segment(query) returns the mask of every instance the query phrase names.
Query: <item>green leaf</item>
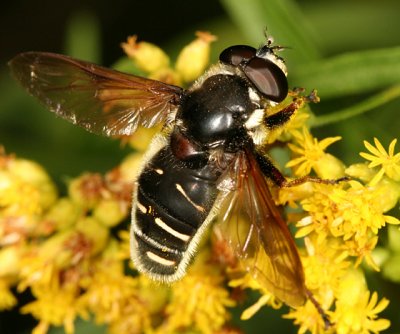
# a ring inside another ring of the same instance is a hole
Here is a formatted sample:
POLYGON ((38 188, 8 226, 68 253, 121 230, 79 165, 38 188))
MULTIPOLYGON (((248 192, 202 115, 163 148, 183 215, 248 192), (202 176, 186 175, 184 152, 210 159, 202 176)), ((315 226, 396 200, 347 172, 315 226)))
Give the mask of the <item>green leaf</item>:
POLYGON ((324 126, 328 124, 336 123, 361 114, 373 109, 381 106, 391 101, 392 100, 400 98, 400 85, 397 85, 390 88, 368 98, 357 104, 352 105, 351 107, 332 112, 328 114, 313 118, 310 123, 311 126, 314 127, 324 126))
MULTIPOLYGON (((313 41, 315 35, 303 14, 295 2, 290 0, 251 0, 247 1, 239 0, 221 0, 221 2, 232 19, 248 39, 251 44, 256 45, 260 43, 260 35, 263 29, 267 27, 269 35, 273 36, 277 44, 289 47, 295 49, 296 63, 302 63, 319 58, 319 50, 313 41)), ((284 58, 290 58, 290 52, 284 58)))
POLYGON ((83 11, 77 13, 70 18, 68 24, 66 31, 65 53, 73 57, 83 60, 89 61, 100 64, 101 62, 101 44, 100 25, 95 15, 90 12, 83 11))
POLYGON ((364 1, 301 1, 301 8, 318 33, 317 39, 319 45, 325 54, 337 54, 345 50, 353 50, 371 48, 378 48, 392 46, 399 44, 398 34, 393 32, 400 31, 400 21, 398 17, 400 10, 400 2, 396 0, 364 1))
POLYGON ((353 52, 341 55, 324 60, 304 65, 296 68, 290 74, 290 79, 291 85, 300 86, 308 90, 316 88, 321 99, 332 98, 342 96, 364 93, 398 83, 400 83, 400 46, 391 48, 353 52))

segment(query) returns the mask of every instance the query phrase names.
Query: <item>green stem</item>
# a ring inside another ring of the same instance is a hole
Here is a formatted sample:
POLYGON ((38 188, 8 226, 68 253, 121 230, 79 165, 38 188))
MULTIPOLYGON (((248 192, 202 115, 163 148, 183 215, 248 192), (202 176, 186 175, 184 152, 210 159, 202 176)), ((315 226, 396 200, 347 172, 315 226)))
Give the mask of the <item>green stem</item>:
POLYGON ((396 85, 373 96, 359 103, 348 108, 333 112, 328 115, 321 116, 315 117, 311 123, 311 127, 317 127, 324 126, 331 123, 339 122, 363 113, 380 106, 390 101, 400 97, 400 85, 396 85))

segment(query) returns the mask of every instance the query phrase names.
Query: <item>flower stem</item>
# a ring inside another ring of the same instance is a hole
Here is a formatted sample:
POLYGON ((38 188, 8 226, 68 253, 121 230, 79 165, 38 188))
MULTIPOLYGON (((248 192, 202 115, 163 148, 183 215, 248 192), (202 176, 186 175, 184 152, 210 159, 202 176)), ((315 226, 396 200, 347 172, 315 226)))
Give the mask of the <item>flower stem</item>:
POLYGON ((331 123, 335 123, 350 118, 368 111, 372 109, 380 106, 390 101, 400 97, 400 85, 395 85, 359 103, 347 108, 333 112, 327 115, 316 117, 311 121, 311 127, 317 127, 324 126, 331 123))

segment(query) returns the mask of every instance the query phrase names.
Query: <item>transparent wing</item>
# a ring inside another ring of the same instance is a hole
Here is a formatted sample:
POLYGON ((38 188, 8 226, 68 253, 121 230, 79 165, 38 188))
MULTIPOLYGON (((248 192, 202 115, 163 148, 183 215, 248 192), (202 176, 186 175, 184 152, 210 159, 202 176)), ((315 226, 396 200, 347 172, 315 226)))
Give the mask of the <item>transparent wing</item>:
POLYGON ((294 307, 304 304, 306 297, 303 268, 293 239, 287 226, 272 199, 267 182, 251 152, 237 154, 238 155, 226 177, 231 180, 234 185, 234 189, 227 192, 222 202, 216 227, 219 231, 219 235, 224 237, 245 268, 260 285, 264 287, 278 298, 287 304, 294 307))
POLYGON ((28 52, 17 55, 9 64, 14 76, 30 94, 36 97, 48 108, 61 117, 92 132, 109 136, 116 135, 128 135, 134 132, 138 125, 150 127, 166 119, 167 115, 177 108, 183 89, 157 81, 126 74, 62 55, 50 53, 28 52))

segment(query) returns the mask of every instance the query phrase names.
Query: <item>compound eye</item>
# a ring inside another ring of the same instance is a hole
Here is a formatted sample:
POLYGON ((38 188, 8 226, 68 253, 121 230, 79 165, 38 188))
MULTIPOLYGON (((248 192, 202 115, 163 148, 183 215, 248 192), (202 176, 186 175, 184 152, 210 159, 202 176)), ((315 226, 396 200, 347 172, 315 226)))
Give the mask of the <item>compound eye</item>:
POLYGON ((282 70, 278 66, 272 62, 266 59, 255 57, 248 62, 244 67, 243 70, 248 79, 250 80, 260 93, 261 93, 267 98, 275 102, 280 102, 284 100, 288 93, 288 84, 286 76, 282 70))
POLYGON ((222 52, 219 57, 219 60, 224 63, 230 65, 237 66, 241 63, 247 61, 256 56, 256 49, 250 46, 242 45, 235 45, 237 46, 233 46, 229 47, 222 52))

